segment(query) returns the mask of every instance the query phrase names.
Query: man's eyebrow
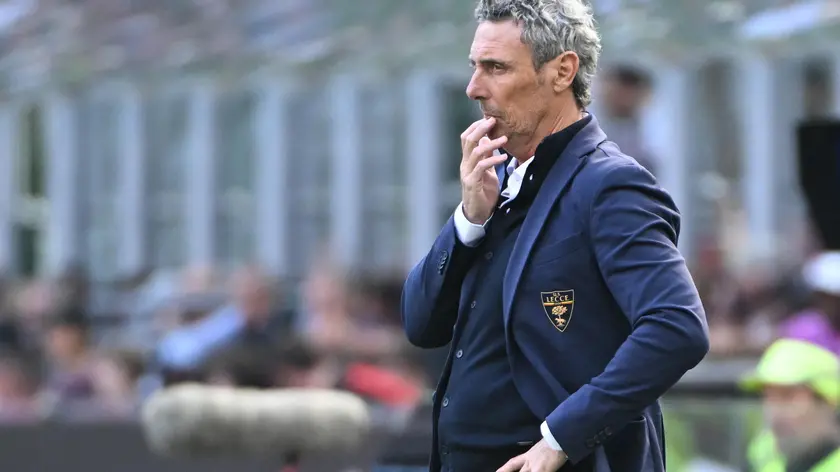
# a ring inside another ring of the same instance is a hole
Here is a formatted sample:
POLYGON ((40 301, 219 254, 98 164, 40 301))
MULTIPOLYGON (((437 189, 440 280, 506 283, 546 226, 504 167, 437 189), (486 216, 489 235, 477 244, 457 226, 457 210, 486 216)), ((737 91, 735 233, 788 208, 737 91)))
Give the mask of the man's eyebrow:
POLYGON ((469 58, 469 63, 473 66, 480 64, 484 66, 508 66, 508 63, 499 59, 488 58, 480 59, 477 62, 474 58, 469 58))

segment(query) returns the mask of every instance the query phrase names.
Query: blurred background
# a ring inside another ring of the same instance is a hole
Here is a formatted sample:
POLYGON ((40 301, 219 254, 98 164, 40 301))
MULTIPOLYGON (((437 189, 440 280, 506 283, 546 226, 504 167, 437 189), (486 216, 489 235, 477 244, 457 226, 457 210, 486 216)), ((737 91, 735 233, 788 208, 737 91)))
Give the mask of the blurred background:
MULTIPOLYGON (((401 446, 378 463, 424 466, 430 420, 424 409, 447 353, 409 348, 399 326, 399 298, 404 275, 427 251, 460 199, 458 136, 479 114, 464 92, 471 72, 466 59, 473 32, 473 0, 363 0, 0 0, 0 438, 0 469, 17 471, 268 470, 273 466, 170 463, 149 457, 132 422, 143 399, 163 385, 187 380, 258 387, 317 386, 350 389, 372 401, 401 446)), ((604 55, 592 109, 612 139, 649 169, 672 194, 683 212, 681 246, 704 300, 712 336, 712 355, 666 398, 669 470, 743 470, 748 444, 762 423, 758 400, 738 394, 733 383, 790 318, 812 306, 812 288, 802 276, 802 265, 827 244, 800 180, 801 162, 840 161, 840 130, 822 127, 823 148, 802 145, 802 122, 840 118, 840 0, 593 0, 604 39, 604 55)), ((837 212, 840 197, 822 192, 823 215, 837 212)))

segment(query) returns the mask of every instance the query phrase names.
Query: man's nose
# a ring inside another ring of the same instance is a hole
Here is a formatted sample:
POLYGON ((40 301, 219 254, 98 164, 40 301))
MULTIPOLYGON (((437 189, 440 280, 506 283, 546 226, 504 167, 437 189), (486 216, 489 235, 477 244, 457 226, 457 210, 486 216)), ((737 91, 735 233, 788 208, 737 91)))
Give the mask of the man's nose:
POLYGON ((470 80, 468 84, 466 89, 466 93, 469 98, 473 100, 482 100, 487 98, 486 93, 483 87, 481 86, 480 81, 479 71, 475 71, 470 80))

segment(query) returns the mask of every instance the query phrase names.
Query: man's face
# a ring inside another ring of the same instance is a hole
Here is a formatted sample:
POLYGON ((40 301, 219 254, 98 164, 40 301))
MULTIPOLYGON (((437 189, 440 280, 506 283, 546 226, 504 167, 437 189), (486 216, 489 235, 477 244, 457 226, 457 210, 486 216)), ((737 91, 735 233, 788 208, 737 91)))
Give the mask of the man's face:
POLYGON ((764 391, 764 409, 765 415, 781 447, 790 452, 795 452, 807 447, 820 437, 835 420, 835 414, 833 408, 821 400, 806 386, 767 386, 764 391))
POLYGON ((485 21, 478 25, 470 53, 470 63, 475 69, 466 91, 471 99, 478 101, 485 117, 496 117, 496 124, 489 137, 494 139, 501 136, 508 136, 509 147, 513 149, 530 141, 538 125, 545 116, 551 99, 554 94, 553 87, 534 66, 530 49, 520 40, 521 29, 513 20, 498 22, 485 21))

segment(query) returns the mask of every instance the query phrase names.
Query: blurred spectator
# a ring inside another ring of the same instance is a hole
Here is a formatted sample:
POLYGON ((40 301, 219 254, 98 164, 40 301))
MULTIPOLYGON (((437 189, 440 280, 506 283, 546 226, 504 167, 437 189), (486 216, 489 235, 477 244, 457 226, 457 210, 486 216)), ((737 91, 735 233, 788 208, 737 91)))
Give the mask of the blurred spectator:
POLYGON ((349 366, 343 379, 342 386, 351 391, 391 407, 414 407, 420 400, 425 390, 422 384, 416 383, 413 379, 393 370, 362 363, 354 363, 349 366))
POLYGON ((317 388, 332 388, 336 386, 339 375, 325 359, 323 355, 314 349, 301 339, 286 340, 281 343, 278 355, 277 385, 286 388, 300 388, 304 387, 317 388))
POLYGON ((0 275, 0 350, 12 352, 17 352, 24 349, 26 345, 23 332, 13 304, 13 288, 10 282, 4 275, 0 275))
POLYGON ((42 348, 42 334, 47 324, 49 315, 57 310, 54 293, 51 285, 44 281, 30 281, 22 284, 20 290, 13 295, 15 299, 12 304, 12 308, 15 322, 20 330, 23 346, 27 349, 36 350, 42 348))
POLYGON ((89 340, 89 321, 84 314, 76 310, 69 309, 59 313, 56 317, 50 320, 50 325, 46 335, 46 348, 48 373, 46 387, 55 397, 58 402, 93 399, 95 392, 95 355, 89 340))
POLYGON ((22 335, 19 327, 13 316, 7 313, 0 312, 0 349, 18 350, 22 349, 23 345, 22 335))
POLYGON ((641 130, 641 114, 647 102, 653 85, 650 76, 640 68, 628 65, 619 65, 605 71, 602 80, 601 112, 598 117, 599 123, 610 138, 627 154, 634 157, 643 166, 652 173, 657 174, 656 161, 643 142, 641 130))
POLYGON ((197 267, 190 267, 186 269, 182 275, 182 293, 187 294, 198 294, 211 292, 215 290, 218 284, 216 271, 211 267, 207 266, 199 266, 197 267))
POLYGON ((334 388, 338 380, 340 374, 329 367, 322 356, 300 339, 292 338, 270 344, 266 343, 249 344, 245 343, 236 343, 222 350, 209 362, 208 373, 208 381, 214 384, 263 389, 275 387, 290 388, 334 388))
POLYGON ((244 268, 237 272, 232 280, 235 307, 245 323, 233 342, 251 344, 260 343, 270 345, 280 338, 286 335, 290 326, 290 320, 291 316, 287 310, 283 309, 282 297, 278 289, 272 282, 269 277, 258 268, 253 266, 244 268))
POLYGON ((783 339, 772 344, 762 357, 754 373, 746 377, 743 382, 744 389, 762 392, 765 417, 768 421, 769 431, 756 437, 749 451, 749 458, 755 471, 778 470, 782 462, 786 472, 833 471, 840 467, 840 426, 837 415, 838 402, 840 398, 840 358, 834 353, 819 346, 801 340, 783 339), (768 436, 776 439, 768 442, 768 436))
POLYGON ((376 282, 359 276, 353 285, 325 267, 315 267, 306 283, 305 296, 308 305, 304 321, 304 335, 316 348, 344 357, 354 357, 359 356, 381 360, 399 353, 406 342, 400 326, 393 321, 399 317, 399 306, 393 294, 394 290, 383 286, 381 282, 376 282))
POLYGON ((404 277, 398 276, 379 277, 371 275, 359 277, 354 291, 356 295, 355 300, 356 304, 354 308, 359 315, 359 321, 373 325, 378 325, 401 328, 400 307, 404 277))
POLYGON ((780 326, 779 336, 809 341, 840 355, 840 252, 834 251, 820 254, 810 260, 803 269, 803 277, 806 284, 813 293, 813 303, 810 309, 796 314, 780 326))
POLYGON ((0 356, 0 423, 33 421, 39 418, 37 395, 39 387, 39 378, 36 363, 22 355, 16 353, 2 352, 0 356))
POLYGON ((278 357, 278 352, 274 347, 266 344, 249 345, 241 343, 229 347, 216 354, 208 363, 208 381, 214 384, 250 388, 267 389, 276 386, 276 376, 278 357))
POLYGON ((98 358, 94 364, 93 371, 94 388, 97 396, 96 400, 110 415, 120 417, 128 417, 134 415, 144 394, 139 388, 139 384, 146 369, 144 359, 137 353, 126 351, 107 352, 98 358))
POLYGON ((90 303, 90 281, 86 270, 82 265, 75 263, 70 265, 62 272, 57 281, 56 303, 68 309, 83 311, 87 311, 90 303))
POLYGON ((706 243, 699 252, 698 262, 693 269, 692 274, 705 309, 710 330, 711 354, 727 354, 736 350, 741 343, 745 313, 741 313, 741 317, 737 316, 739 312, 732 309, 739 295, 737 282, 724 264, 723 253, 718 245, 711 243, 706 243))
POLYGON ((179 381, 198 380, 201 376, 198 371, 207 358, 216 350, 225 345, 234 334, 240 323, 231 308, 226 306, 226 299, 208 295, 191 295, 171 300, 159 309, 156 315, 162 327, 169 326, 171 330, 164 335, 156 351, 156 360, 163 372, 167 384, 179 381))
POLYGON ((735 273, 725 264, 725 255, 719 245, 712 242, 701 246, 692 274, 705 308, 710 330, 711 354, 717 356, 754 355, 762 351, 777 335, 777 326, 780 320, 807 306, 807 288, 802 286, 800 268, 784 269, 772 262, 750 264, 739 273, 735 273))
MULTIPOLYGON (((270 347, 278 339, 286 334, 290 321, 290 315, 280 307, 279 299, 268 277, 255 267, 246 267, 237 272, 232 279, 231 290, 233 301, 205 316, 204 312, 196 313, 181 319, 181 325, 164 336, 158 348, 158 360, 168 369, 184 372, 197 369, 215 353, 228 346, 239 344, 251 345, 260 344, 270 347)), ((198 297, 211 297, 208 295, 198 295, 198 297)))

